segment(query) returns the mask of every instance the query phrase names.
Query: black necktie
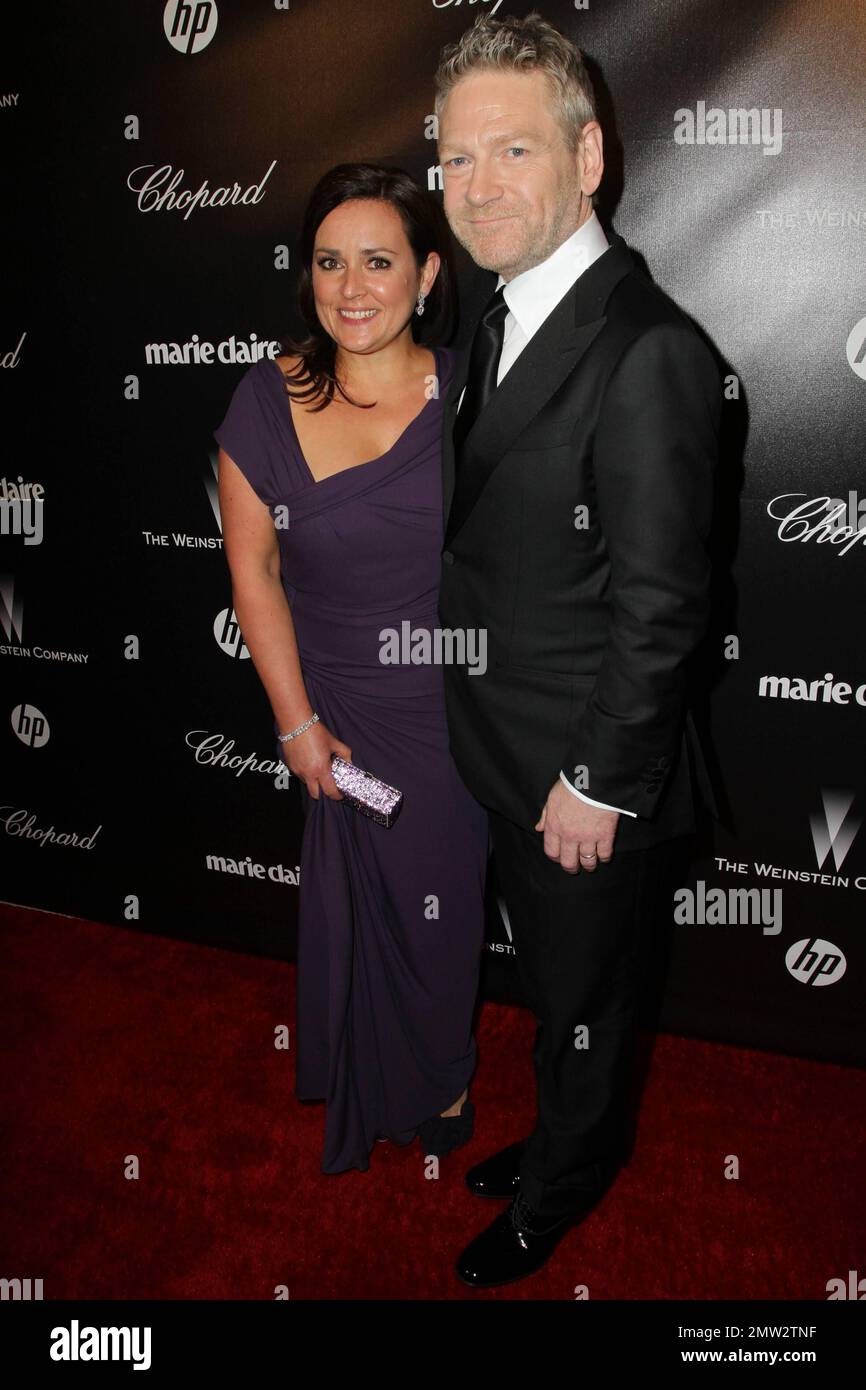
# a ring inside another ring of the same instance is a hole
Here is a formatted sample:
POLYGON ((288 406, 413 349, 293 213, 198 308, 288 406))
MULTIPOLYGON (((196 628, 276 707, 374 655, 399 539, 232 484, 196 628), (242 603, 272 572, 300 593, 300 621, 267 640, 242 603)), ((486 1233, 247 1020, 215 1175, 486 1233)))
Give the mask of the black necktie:
POLYGON ((497 367, 502 347, 505 320, 509 308, 504 299, 504 284, 493 295, 480 319, 472 342, 465 394, 456 417, 454 432, 455 450, 459 451, 469 431, 489 398, 496 388, 497 367))

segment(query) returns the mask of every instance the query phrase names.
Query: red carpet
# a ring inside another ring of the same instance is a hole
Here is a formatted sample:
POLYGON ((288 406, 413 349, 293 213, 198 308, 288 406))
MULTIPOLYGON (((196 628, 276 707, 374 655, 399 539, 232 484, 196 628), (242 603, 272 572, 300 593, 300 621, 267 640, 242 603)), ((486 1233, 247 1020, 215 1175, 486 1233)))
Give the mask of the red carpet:
POLYGON ((5 952, 3 1017, 2 1275, 44 1279, 45 1299, 273 1299, 275 1286, 287 1285, 292 1299, 573 1299, 575 1286, 587 1285, 591 1299, 825 1299, 827 1280, 863 1266, 866 1075, 862 1071, 667 1036, 656 1039, 633 1157, 597 1210, 565 1238, 547 1267, 528 1280, 489 1293, 469 1290, 452 1275, 453 1259, 500 1207, 469 1195, 462 1182, 466 1167, 528 1132, 532 1125, 531 1016, 518 1009, 485 1004, 478 1033, 480 1060, 472 1091, 478 1114, 473 1142, 443 1161, 439 1180, 425 1180, 420 1145, 376 1144, 369 1172, 326 1176, 318 1170, 323 1107, 293 1099, 294 1053, 274 1049, 274 1029, 294 1023, 294 966, 58 916, 0 907, 5 952), (724 1179, 727 1155, 739 1157, 740 1179, 724 1179), (123 1176, 132 1155, 140 1164, 137 1181, 123 1176))

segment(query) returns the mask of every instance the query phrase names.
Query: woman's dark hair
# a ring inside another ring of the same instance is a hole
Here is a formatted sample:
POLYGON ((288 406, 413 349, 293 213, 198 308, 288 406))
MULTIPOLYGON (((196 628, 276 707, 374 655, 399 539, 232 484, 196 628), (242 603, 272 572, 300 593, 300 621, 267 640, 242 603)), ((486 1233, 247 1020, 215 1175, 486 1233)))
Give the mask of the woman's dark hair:
POLYGON ((440 256, 440 269, 425 301, 423 318, 412 314, 411 329, 414 340, 445 341, 453 327, 455 315, 454 293, 455 279, 449 228, 441 204, 402 169, 364 163, 342 163, 325 173, 312 191, 305 210, 300 237, 301 268, 297 285, 299 311, 309 331, 303 340, 288 336, 279 339, 284 353, 302 358, 296 372, 284 372, 291 399, 310 400, 323 397, 314 410, 319 411, 332 401, 336 389, 347 400, 351 400, 335 378, 336 343, 319 322, 313 293, 312 270, 316 234, 324 218, 335 208, 349 199, 375 199, 389 202, 399 214, 419 269, 433 250, 440 256), (305 382, 302 390, 290 389, 305 382))

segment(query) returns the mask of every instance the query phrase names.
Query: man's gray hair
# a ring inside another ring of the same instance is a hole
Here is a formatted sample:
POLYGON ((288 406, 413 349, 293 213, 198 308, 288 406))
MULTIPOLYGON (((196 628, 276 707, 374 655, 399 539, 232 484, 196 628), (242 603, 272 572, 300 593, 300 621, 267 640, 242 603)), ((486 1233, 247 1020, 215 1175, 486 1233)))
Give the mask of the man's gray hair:
POLYGON ((564 137, 569 148, 577 150, 584 124, 597 119, 594 92, 580 49, 534 10, 523 19, 510 17, 499 20, 481 14, 457 41, 443 47, 435 76, 434 112, 439 118, 451 90, 460 79, 472 73, 487 70, 523 72, 540 71, 548 78, 555 99, 564 137))

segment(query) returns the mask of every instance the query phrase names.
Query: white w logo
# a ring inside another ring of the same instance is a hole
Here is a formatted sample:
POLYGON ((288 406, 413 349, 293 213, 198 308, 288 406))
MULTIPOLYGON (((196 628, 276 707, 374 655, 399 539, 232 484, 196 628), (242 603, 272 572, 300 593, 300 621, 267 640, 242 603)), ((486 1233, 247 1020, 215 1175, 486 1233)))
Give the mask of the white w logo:
POLYGON ((509 942, 513 944, 512 930, 507 906, 503 897, 500 893, 497 897, 497 903, 509 942))
POLYGON ((848 853, 862 822, 858 817, 846 818, 854 799, 854 793, 833 792, 822 789, 823 818, 817 814, 810 814, 810 825, 818 867, 822 868, 831 849, 836 869, 840 869, 848 853))

